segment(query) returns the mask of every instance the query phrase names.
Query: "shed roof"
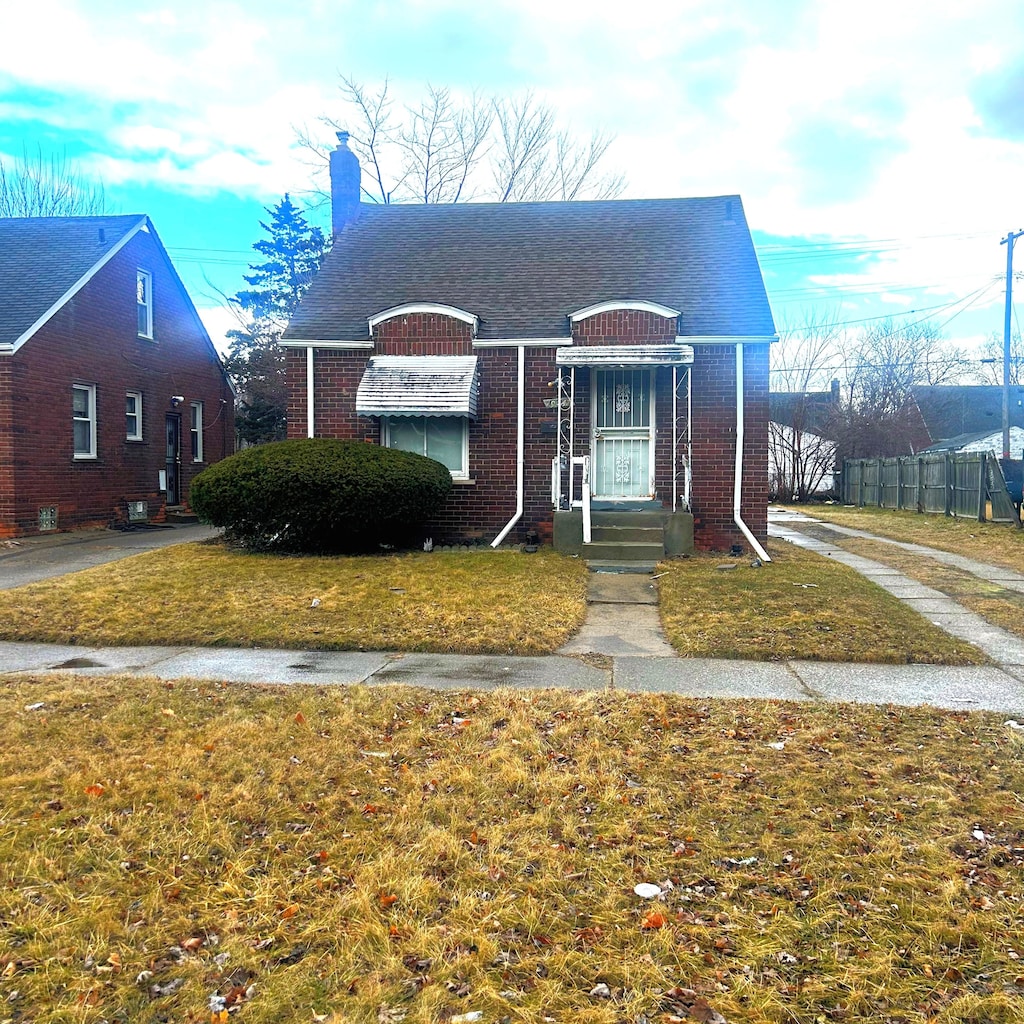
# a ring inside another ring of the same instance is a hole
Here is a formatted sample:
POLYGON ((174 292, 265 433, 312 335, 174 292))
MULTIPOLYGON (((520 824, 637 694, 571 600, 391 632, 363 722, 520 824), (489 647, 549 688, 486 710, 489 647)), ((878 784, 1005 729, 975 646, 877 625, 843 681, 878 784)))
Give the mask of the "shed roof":
POLYGON ((361 205, 354 219, 335 236, 333 247, 284 334, 284 341, 363 341, 369 338, 368 319, 382 310, 408 303, 441 303, 469 311, 479 317, 478 339, 571 337, 570 313, 609 300, 644 300, 680 310, 680 334, 695 336, 772 336, 776 330, 739 196, 712 198, 432 205, 361 205))
POLYGON ((357 391, 356 408, 358 414, 369 416, 476 416, 479 390, 476 356, 378 356, 370 359, 357 391))

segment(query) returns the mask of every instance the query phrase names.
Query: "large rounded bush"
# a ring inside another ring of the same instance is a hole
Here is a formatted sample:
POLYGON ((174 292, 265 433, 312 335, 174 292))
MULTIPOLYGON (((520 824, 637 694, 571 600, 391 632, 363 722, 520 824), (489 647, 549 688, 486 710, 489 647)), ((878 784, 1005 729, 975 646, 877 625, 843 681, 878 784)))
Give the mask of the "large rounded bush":
POLYGON ((191 483, 190 504, 202 521, 224 528, 231 537, 249 549, 315 553, 368 550, 380 544, 400 545, 408 542, 443 503, 453 487, 449 470, 441 464, 421 456, 364 442, 323 439, 300 439, 271 443, 243 450, 202 471, 191 483))

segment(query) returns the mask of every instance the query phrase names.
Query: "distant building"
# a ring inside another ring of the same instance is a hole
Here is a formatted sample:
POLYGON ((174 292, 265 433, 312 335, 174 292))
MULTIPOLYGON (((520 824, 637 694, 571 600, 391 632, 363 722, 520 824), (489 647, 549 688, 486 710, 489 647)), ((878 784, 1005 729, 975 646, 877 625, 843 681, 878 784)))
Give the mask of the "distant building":
POLYGON ((769 492, 773 499, 783 501, 830 495, 835 487, 834 475, 836 448, 833 431, 839 392, 839 381, 835 379, 829 392, 771 392, 769 402, 768 468, 769 478, 769 492))

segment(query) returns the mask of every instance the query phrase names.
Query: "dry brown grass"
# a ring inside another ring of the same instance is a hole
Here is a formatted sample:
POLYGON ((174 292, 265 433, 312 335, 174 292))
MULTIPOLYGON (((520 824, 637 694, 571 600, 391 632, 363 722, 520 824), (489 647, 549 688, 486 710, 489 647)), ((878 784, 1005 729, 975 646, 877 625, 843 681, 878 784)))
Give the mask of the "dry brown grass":
POLYGON ((981 523, 974 519, 951 517, 941 515, 836 505, 810 505, 788 506, 793 510, 827 522, 869 532, 896 540, 925 545, 1019 571, 1024 563, 1024 532, 1008 524, 981 523))
POLYGON ((977 648, 939 629, 894 597, 846 566, 779 541, 770 545, 772 564, 752 570, 748 559, 731 560, 720 555, 703 555, 662 565, 667 574, 659 580, 662 623, 671 644, 680 654, 692 657, 741 658, 755 660, 793 660, 949 664, 980 664, 988 660, 977 648), (734 571, 719 571, 717 565, 735 563, 734 571))
POLYGON ((669 1022, 706 1002, 729 1022, 1015 1022, 1024 1019, 1022 737, 991 715, 908 709, 680 699, 662 695, 434 692, 399 688, 267 688, 50 675, 0 678, 0 1005, 7 1020, 42 1022, 208 1022, 227 1003, 236 1022, 434 1022, 477 1010, 486 1022, 669 1022), (644 902, 632 893, 641 880, 662 885, 664 899, 644 902))
POLYGON ((0 594, 0 639, 105 645, 188 645, 353 650, 363 649, 471 653, 550 653, 580 628, 585 611, 586 566, 548 550, 533 555, 505 552, 407 554, 369 557, 287 557, 245 554, 214 544, 183 544, 0 594))

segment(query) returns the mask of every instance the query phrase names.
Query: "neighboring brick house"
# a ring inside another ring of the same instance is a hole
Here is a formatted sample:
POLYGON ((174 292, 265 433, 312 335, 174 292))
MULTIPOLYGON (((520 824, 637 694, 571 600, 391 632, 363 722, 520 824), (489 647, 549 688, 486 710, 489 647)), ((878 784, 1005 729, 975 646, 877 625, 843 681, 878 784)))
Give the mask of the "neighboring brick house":
POLYGON ((213 345, 147 216, 115 216, 0 219, 0 536, 165 518, 167 510, 186 507, 190 481, 195 473, 233 450, 233 392, 213 345))
POLYGON ((530 529, 572 551, 581 547, 585 473, 589 477, 591 508, 648 511, 664 524, 666 551, 726 547, 746 541, 760 551, 767 533, 768 346, 776 338, 773 321, 740 199, 734 196, 695 199, 450 205, 360 205, 359 168, 343 133, 332 157, 333 247, 282 337, 289 371, 289 436, 355 438, 423 452, 449 465, 456 486, 445 510, 428 528, 435 540, 521 540, 530 529), (737 358, 741 359, 743 401, 737 409, 737 358), (737 430, 744 440, 737 460, 737 430))

